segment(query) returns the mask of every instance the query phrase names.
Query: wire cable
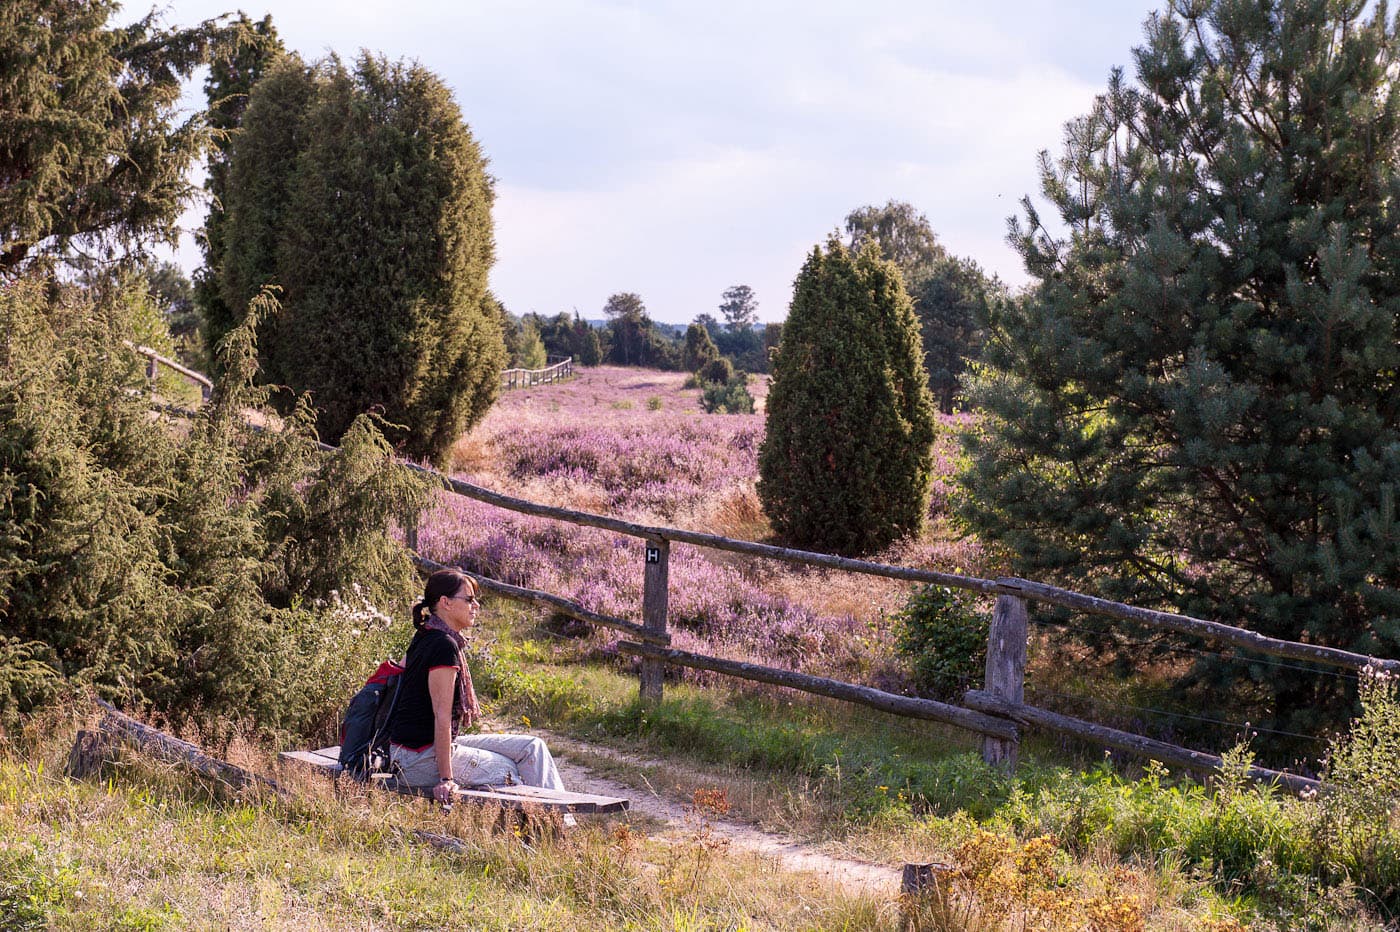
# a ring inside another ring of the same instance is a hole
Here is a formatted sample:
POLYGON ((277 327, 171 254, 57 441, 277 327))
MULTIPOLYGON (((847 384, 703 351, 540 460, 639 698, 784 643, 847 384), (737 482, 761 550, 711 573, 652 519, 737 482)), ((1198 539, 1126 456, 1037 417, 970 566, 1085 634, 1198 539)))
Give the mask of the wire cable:
MULTIPOLYGON (((1352 681, 1361 679, 1358 673, 1342 670, 1305 666, 1272 659, 1261 656, 1254 658, 1243 655, 1244 647, 1230 653, 1224 651, 1169 644, 1159 645, 1153 644, 1152 646, 1174 652, 1187 653, 1219 658, 1228 662, 1266 666, 1278 669, 1285 669, 1352 681)), ((1080 623, 1066 621, 1036 621, 1041 627, 1061 627, 1084 631, 1089 630, 1087 626, 1080 623)), ((1146 645, 1150 642, 1143 639, 1125 639, 1131 644, 1146 645)))
MULTIPOLYGON (((1259 726, 1246 722, 1240 722, 1159 709, 1127 703, 1114 700, 1111 705, 1116 708, 1120 708, 1166 716, 1179 719, 1229 726, 1246 731, 1284 736, 1323 743, 1326 739, 1316 736, 1259 726)), ((1029 684, 1027 688, 1039 694, 1088 703, 1097 706, 1110 706, 1110 701, 1087 696, 1063 693, 1029 684)))

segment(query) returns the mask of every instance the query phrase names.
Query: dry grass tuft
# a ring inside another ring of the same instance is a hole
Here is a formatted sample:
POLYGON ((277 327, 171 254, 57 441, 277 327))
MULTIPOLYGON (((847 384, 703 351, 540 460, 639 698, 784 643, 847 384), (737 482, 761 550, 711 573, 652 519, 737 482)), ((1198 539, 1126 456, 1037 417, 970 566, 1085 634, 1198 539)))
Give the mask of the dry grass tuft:
POLYGON ((693 526, 705 532, 741 540, 764 541, 771 537, 772 529, 767 517, 764 513, 754 485, 750 483, 739 488, 728 490, 715 501, 705 503, 693 526))

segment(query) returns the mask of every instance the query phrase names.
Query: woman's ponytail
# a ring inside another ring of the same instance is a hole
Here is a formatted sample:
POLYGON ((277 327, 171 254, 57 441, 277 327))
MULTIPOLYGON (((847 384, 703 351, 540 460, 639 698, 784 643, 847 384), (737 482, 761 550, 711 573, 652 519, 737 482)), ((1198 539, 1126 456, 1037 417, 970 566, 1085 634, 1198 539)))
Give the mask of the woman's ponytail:
POLYGON ((455 595, 464 585, 471 586, 474 594, 476 586, 471 579, 461 572, 453 569, 444 569, 432 573, 426 581, 423 598, 412 607, 412 618, 415 629, 421 628, 437 603, 442 597, 455 595))

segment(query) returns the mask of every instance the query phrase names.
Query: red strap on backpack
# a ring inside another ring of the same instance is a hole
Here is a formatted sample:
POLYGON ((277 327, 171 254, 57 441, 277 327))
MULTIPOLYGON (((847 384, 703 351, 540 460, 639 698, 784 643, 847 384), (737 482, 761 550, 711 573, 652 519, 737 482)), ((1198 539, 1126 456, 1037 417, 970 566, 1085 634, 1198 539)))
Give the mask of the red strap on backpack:
POLYGON ((389 678, 404 673, 405 666, 393 660, 384 660, 366 681, 366 685, 375 684, 386 684, 389 678))

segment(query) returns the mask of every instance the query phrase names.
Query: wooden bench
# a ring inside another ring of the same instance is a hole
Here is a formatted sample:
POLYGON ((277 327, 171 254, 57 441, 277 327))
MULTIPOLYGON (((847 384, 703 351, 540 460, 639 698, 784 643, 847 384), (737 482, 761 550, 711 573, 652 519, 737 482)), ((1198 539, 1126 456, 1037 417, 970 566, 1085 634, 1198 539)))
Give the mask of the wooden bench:
MULTIPOLYGON (((587 814, 626 811, 630 805, 627 799, 519 785, 498 785, 481 787, 459 788, 454 797, 464 802, 495 805, 504 809, 521 811, 531 809, 563 813, 587 814)), ((279 754, 279 759, 304 765, 330 776, 338 776, 343 769, 339 762, 339 745, 312 751, 284 751, 279 754)), ((407 795, 431 797, 432 787, 407 785, 388 775, 376 775, 372 781, 376 786, 407 795)))

